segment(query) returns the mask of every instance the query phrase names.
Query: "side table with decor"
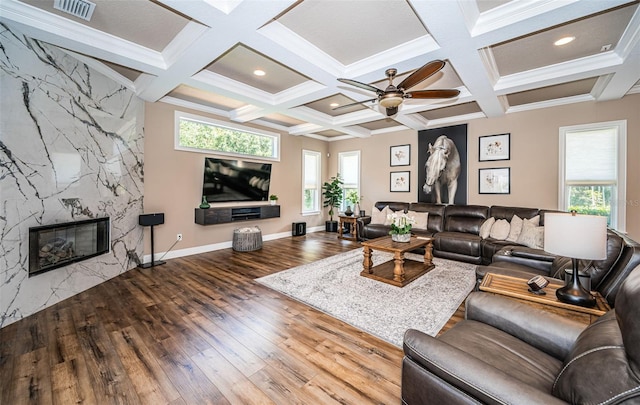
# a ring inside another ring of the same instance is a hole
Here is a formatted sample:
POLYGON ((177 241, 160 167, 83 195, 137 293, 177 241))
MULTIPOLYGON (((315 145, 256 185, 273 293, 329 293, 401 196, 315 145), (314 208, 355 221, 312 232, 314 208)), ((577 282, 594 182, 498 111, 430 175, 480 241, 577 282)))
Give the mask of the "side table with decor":
POLYGON ((601 316, 611 309, 605 299, 597 292, 592 292, 596 299, 596 305, 593 307, 587 307, 564 303, 557 299, 555 291, 559 288, 563 288, 564 284, 561 280, 547 279, 550 283, 543 290, 545 294, 537 294, 529 291, 529 287, 527 279, 491 273, 487 273, 479 286, 479 290, 486 292, 510 297, 525 303, 530 306, 536 307, 547 312, 552 312, 588 325, 596 320, 601 316))

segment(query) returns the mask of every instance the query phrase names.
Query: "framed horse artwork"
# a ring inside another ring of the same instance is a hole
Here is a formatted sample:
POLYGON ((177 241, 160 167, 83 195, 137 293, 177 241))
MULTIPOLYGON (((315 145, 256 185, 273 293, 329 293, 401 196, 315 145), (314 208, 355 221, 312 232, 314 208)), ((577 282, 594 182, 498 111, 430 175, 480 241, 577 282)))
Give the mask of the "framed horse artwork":
POLYGON ((458 125, 434 129, 422 130, 418 132, 418 162, 419 166, 418 175, 418 202, 454 204, 467 204, 467 124, 458 125))

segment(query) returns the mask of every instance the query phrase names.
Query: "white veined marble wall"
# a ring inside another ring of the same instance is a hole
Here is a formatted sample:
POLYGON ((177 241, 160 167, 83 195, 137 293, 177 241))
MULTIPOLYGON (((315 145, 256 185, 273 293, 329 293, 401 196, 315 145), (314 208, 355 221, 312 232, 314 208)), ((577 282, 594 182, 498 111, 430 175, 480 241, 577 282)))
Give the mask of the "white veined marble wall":
POLYGON ((143 232, 137 221, 143 205, 143 124, 144 104, 133 92, 97 72, 53 46, 25 37, 19 32, 0 23, 0 328, 107 280, 136 266, 143 254, 143 232), (28 263, 28 227, 105 216, 111 217, 111 251, 106 254, 29 278, 27 273, 28 263))

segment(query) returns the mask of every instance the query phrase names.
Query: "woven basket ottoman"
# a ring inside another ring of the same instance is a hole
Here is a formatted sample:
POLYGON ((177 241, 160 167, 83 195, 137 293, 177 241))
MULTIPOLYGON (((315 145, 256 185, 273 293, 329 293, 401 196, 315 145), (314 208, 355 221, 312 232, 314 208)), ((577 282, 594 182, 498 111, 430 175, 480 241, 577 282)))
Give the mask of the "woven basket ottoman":
POLYGON ((232 247, 234 251, 246 252, 253 251, 261 249, 263 243, 261 230, 256 226, 254 227, 248 227, 235 229, 233 236, 232 247))

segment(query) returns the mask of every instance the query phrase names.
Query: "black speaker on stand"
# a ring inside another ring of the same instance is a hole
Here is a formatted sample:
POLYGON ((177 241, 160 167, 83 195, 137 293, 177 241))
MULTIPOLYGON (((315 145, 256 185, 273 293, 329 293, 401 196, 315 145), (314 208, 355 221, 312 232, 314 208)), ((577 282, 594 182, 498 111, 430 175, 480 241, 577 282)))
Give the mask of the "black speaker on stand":
POLYGON ((150 268, 167 263, 164 261, 155 261, 154 256, 154 226, 157 225, 164 224, 164 213, 156 213, 152 214, 143 214, 139 216, 139 225, 144 226, 150 226, 151 246, 151 263, 142 263, 137 267, 144 268, 150 268))

